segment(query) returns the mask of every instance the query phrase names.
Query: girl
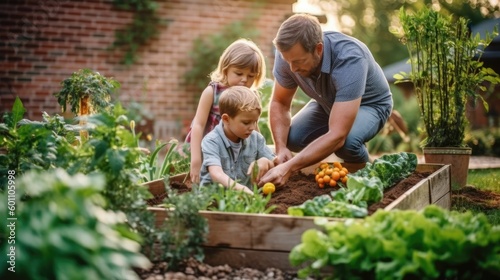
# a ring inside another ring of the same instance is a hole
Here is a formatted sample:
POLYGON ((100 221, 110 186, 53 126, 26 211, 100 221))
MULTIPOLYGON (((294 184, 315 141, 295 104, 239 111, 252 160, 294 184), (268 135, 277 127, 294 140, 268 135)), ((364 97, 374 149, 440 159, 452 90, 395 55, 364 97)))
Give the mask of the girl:
POLYGON ((264 83, 266 76, 266 67, 264 57, 261 51, 252 41, 245 39, 239 39, 228 46, 220 57, 217 69, 210 74, 211 81, 202 93, 199 102, 196 113, 185 141, 190 144, 191 154, 190 176, 191 182, 199 184, 200 180, 200 170, 202 162, 201 147, 202 138, 216 126, 220 120, 220 116, 218 104, 219 97, 222 92, 229 87, 236 85, 245 86, 254 90, 258 89, 264 83))

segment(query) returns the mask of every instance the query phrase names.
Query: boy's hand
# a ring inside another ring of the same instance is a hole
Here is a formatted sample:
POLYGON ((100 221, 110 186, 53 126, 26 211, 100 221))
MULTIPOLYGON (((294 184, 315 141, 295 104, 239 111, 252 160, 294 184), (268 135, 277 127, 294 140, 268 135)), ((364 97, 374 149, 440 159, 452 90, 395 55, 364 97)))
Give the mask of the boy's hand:
POLYGON ((254 195, 253 191, 249 189, 249 188, 245 186, 240 184, 236 184, 234 188, 236 190, 242 191, 250 195, 254 195))
POLYGON ((253 183, 257 183, 260 179, 267 171, 273 167, 274 167, 274 162, 264 157, 263 157, 251 163, 247 172, 248 173, 246 174, 251 176, 251 180, 253 183))

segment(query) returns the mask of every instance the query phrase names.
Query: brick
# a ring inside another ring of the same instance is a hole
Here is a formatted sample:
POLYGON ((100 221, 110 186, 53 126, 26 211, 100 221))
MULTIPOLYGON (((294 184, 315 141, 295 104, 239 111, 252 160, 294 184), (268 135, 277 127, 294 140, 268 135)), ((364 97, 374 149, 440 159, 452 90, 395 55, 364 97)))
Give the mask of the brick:
MULTIPOLYGON (((111 0, 71 1, 10 1, 2 6, 8 13, 0 12, 0 22, 4 31, 0 31, 0 47, 2 66, 0 70, 0 94, 14 92, 25 100, 30 111, 28 116, 39 117, 42 110, 59 112, 57 104, 51 94, 60 88, 60 82, 79 69, 84 68, 96 69, 108 77, 113 77, 121 83, 120 94, 124 100, 143 100, 156 119, 171 123, 190 123, 197 106, 198 93, 184 83, 182 76, 192 65, 189 56, 195 38, 219 31, 230 22, 240 19, 250 12, 251 7, 260 6, 260 19, 255 23, 261 34, 257 42, 268 59, 268 63, 272 63, 272 41, 282 19, 291 12, 293 0, 271 0, 262 5, 255 5, 255 1, 247 0, 236 1, 204 0, 159 1, 158 11, 160 18, 168 22, 168 25, 160 27, 158 36, 145 45, 140 47, 137 55, 140 59, 136 64, 129 66, 119 64, 124 53, 124 49, 107 50, 114 41, 115 30, 123 28, 132 21, 134 13, 114 8, 111 0), (35 99, 41 104, 33 104, 35 99)), ((0 113, 8 104, 4 96, 0 95, 0 113)), ((167 135, 172 138, 180 135, 167 135)), ((208 74, 212 69, 206 69, 208 74)))

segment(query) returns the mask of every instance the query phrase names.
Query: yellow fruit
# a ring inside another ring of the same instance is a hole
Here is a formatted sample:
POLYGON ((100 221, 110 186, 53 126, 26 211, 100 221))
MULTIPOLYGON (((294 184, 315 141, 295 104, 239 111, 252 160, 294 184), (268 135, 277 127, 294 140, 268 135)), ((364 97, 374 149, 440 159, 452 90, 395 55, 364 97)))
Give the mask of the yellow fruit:
POLYGON ((273 193, 275 192, 275 186, 274 184, 269 182, 270 183, 265 183, 262 188, 263 194, 268 195, 266 194, 273 193))

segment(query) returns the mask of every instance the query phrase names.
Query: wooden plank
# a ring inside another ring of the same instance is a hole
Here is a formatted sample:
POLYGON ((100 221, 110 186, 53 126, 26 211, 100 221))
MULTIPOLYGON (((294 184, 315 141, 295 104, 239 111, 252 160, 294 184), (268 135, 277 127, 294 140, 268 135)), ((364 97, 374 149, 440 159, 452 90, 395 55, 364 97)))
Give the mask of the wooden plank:
MULTIPOLYGON (((199 211, 208 221, 210 225, 210 232, 205 245, 210 246, 221 246, 234 248, 261 249, 283 251, 290 251, 295 245, 299 243, 303 232, 311 228, 318 228, 314 223, 314 217, 295 217, 287 215, 265 214, 267 215, 257 214, 231 213, 224 212, 204 211, 199 211)), ((329 220, 337 220, 333 218, 329 220)))
MULTIPOLYGON (((166 192, 165 181, 164 179, 159 179, 155 180, 143 183, 142 185, 148 186, 149 189, 152 194, 156 196, 163 194, 166 192)), ((188 173, 180 173, 182 174, 177 174, 169 178, 169 182, 184 182, 188 177, 188 173)))
POLYGON ((390 204, 383 209, 388 210, 397 209, 402 210, 408 210, 412 209, 419 210, 430 204, 430 200, 429 181, 425 179, 422 180, 390 204))
POLYGON ((433 173, 437 171, 443 167, 445 165, 441 164, 418 164, 416 168, 416 171, 421 172, 431 172, 433 173))
POLYGON ((439 199, 451 191, 451 180, 450 165, 444 165, 443 167, 429 176, 428 179, 430 182, 430 189, 431 203, 435 203, 439 199))
POLYGON ((148 186, 149 190, 154 196, 158 196, 164 194, 166 191, 165 184, 163 179, 157 179, 159 180, 155 180, 144 183, 142 185, 148 186))
POLYGON ((449 192, 440 198, 435 202, 433 204, 437 205, 445 209, 451 209, 451 192, 449 192))

